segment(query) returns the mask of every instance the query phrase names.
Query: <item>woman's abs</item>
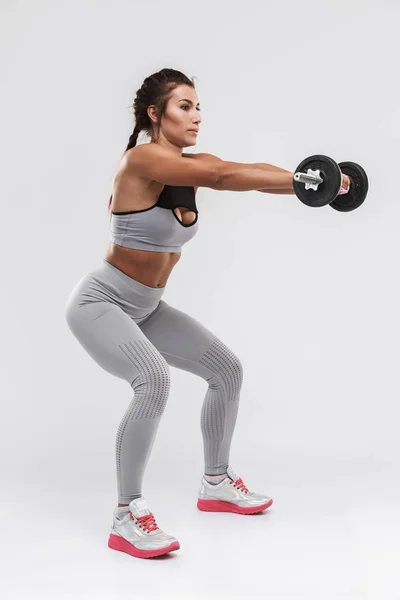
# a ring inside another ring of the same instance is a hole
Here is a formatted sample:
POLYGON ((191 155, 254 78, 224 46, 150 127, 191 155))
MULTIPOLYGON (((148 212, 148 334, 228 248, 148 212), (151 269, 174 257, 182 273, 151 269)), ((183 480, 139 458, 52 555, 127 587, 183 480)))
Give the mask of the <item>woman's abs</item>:
POLYGON ((122 247, 110 242, 109 246, 104 257, 105 260, 127 275, 139 282, 150 287, 158 288, 165 287, 172 270, 181 257, 181 253, 154 252, 138 250, 122 247))

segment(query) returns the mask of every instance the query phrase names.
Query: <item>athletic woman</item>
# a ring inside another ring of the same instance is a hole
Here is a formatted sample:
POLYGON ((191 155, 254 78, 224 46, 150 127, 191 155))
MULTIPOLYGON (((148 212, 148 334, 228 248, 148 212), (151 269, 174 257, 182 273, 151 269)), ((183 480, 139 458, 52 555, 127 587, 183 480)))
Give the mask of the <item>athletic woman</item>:
POLYGON ((122 419, 116 435, 116 462, 118 497, 108 543, 109 547, 142 558, 153 557, 179 549, 178 540, 160 529, 142 494, 143 476, 170 390, 170 365, 206 379, 208 386, 201 412, 205 472, 201 479, 197 505, 202 511, 228 511, 240 514, 250 514, 266 510, 273 502, 268 496, 250 491, 229 465, 229 453, 237 415, 243 376, 241 360, 215 335, 196 319, 169 305, 162 299, 171 271, 180 259, 182 247, 196 235, 199 225, 196 195, 198 187, 235 191, 255 190, 280 194, 293 194, 293 173, 265 163, 247 164, 224 161, 211 154, 184 154, 182 149, 196 144, 201 122, 199 102, 193 81, 174 69, 164 69, 145 79, 134 100, 135 126, 114 178, 113 191, 109 204, 111 241, 101 264, 82 277, 69 296, 66 307, 67 322, 73 334, 93 359, 106 371, 127 381, 133 390, 133 398, 122 419), (147 133, 151 141, 136 145, 139 132, 147 133))

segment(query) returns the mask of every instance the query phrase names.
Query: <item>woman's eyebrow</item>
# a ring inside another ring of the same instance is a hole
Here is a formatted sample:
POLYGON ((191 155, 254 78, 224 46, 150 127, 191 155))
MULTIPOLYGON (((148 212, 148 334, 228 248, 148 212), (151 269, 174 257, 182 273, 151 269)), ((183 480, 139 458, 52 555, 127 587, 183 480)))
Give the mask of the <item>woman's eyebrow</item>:
MULTIPOLYGON (((190 100, 185 98, 180 100, 177 102, 185 101, 189 103, 189 104, 193 104, 194 103, 190 100)), ((200 104, 198 101, 197 106, 201 105, 200 104)))

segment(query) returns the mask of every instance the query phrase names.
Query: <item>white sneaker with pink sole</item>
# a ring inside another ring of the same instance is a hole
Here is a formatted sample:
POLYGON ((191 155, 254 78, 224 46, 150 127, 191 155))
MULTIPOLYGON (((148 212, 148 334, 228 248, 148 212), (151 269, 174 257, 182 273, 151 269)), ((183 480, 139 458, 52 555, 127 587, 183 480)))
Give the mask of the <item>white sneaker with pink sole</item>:
POLYGON ((143 497, 131 501, 127 508, 118 507, 114 510, 113 521, 108 542, 108 546, 113 549, 126 553, 139 558, 151 558, 165 554, 180 548, 179 542, 172 536, 164 532, 158 527, 153 514, 149 509, 147 503, 143 497))
POLYGON ((212 484, 207 481, 203 475, 200 486, 197 504, 198 508, 203 511, 214 512, 232 512, 242 514, 252 514, 260 512, 266 509, 272 505, 273 500, 268 496, 249 491, 241 479, 234 472, 229 466, 228 468, 226 478, 218 484, 212 484))

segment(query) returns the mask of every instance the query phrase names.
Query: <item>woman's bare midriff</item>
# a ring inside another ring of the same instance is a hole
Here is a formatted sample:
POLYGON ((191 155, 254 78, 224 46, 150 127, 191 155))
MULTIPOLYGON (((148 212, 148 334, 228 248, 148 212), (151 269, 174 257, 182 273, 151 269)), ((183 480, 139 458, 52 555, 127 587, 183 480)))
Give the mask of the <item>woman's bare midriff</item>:
POLYGON ((181 257, 181 253, 154 252, 138 250, 122 247, 110 242, 109 246, 106 252, 104 259, 127 275, 139 282, 147 286, 155 288, 160 288, 165 287, 172 270, 181 257))
MULTIPOLYGON (((165 287, 172 270, 181 257, 181 253, 158 252, 138 250, 120 246, 110 242, 104 258, 109 263, 137 281, 150 287, 159 288, 165 287)), ((125 153, 121 160, 114 179, 111 210, 117 212, 147 209, 154 205, 165 186, 159 182, 147 180, 129 172, 125 153)), ((183 222, 194 217, 194 213, 188 214, 176 209, 176 214, 183 222)))

